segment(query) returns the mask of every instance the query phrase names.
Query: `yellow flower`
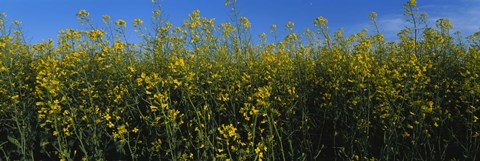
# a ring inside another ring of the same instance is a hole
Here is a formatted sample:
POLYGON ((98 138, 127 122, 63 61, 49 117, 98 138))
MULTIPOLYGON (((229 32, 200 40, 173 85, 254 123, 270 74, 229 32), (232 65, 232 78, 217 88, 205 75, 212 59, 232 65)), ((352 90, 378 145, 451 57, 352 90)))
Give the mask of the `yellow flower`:
POLYGON ((143 20, 142 20, 138 18, 134 19, 133 27, 134 26, 135 27, 139 25, 142 25, 143 24, 143 20))
POLYGON ((70 132, 68 128, 63 128, 64 133, 68 136, 70 136, 70 132))
POLYGON ((111 116, 108 114, 107 113, 104 117, 106 121, 107 119, 107 121, 111 119, 111 116))
POLYGON ((410 136, 411 135, 407 132, 403 132, 405 133, 401 136, 405 137, 405 138, 410 136))
POLYGON ((125 21, 121 19, 118 20, 114 23, 118 26, 121 26, 126 27, 126 21, 125 21))
POLYGON ((271 25, 270 30, 270 32, 272 32, 276 30, 277 29, 277 25, 276 24, 272 24, 274 25, 271 25))
POLYGON ((323 27, 328 23, 328 20, 325 18, 321 16, 319 17, 317 17, 314 22, 315 27, 316 26, 323 27))
POLYGON ((110 128, 114 127, 114 124, 111 122, 109 122, 107 126, 110 128))
POLYGON ((103 14, 102 19, 107 20, 109 20, 111 17, 108 15, 104 15, 103 14))
POLYGON ((248 29, 249 28, 251 27, 250 21, 245 17, 241 17, 240 20, 243 27, 248 29))
POLYGON ((3 66, 1 67, 0 68, 0 72, 2 72, 7 71, 7 68, 3 66))
POLYGON ((58 106, 59 102, 58 100, 54 100, 54 103, 51 108, 54 110, 56 110, 60 109, 60 105, 59 104, 58 106))
POLYGON ((416 6, 416 0, 410 0, 408 3, 409 6, 416 6))
POLYGON ((158 108, 156 106, 152 105, 151 104, 150 109, 152 112, 156 112, 158 108))
POLYGON ((407 128, 411 129, 415 128, 411 125, 409 124, 408 123, 407 128))
POLYGON ((89 15, 89 13, 85 10, 79 10, 76 15, 80 17, 88 17, 89 15))
POLYGON ((133 133, 137 133, 139 130, 136 126, 132 131, 133 133))
POLYGON ((19 96, 17 95, 13 95, 15 96, 11 96, 11 99, 14 100, 18 100, 19 96))
POLYGON ((124 134, 128 132, 125 125, 120 125, 122 126, 117 127, 118 133, 120 134, 124 134))
POLYGON ((166 103, 162 103, 161 106, 162 109, 166 109, 168 106, 168 104, 166 103))
POLYGON ((294 22, 288 21, 286 25, 286 28, 290 29, 291 30, 292 30, 294 26, 294 22))
POLYGON ((108 24, 109 20, 110 22, 111 17, 108 15, 103 15, 102 17, 102 21, 104 24, 108 24))

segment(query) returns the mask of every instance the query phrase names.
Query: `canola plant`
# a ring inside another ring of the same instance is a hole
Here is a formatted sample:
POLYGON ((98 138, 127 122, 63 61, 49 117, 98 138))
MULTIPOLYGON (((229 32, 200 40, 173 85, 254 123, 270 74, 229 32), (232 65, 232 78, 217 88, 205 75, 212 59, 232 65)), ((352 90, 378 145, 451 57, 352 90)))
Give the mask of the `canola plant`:
MULTIPOLYGON (((106 15, 101 18, 106 28, 95 28, 87 11, 82 10, 77 13, 78 20, 89 28, 85 30, 66 29, 59 32, 57 41, 50 40, 35 44, 25 43, 20 21, 7 21, 5 13, 0 16, 0 160, 277 160, 476 160, 480 159, 480 44, 480 31, 463 40, 458 32, 450 33, 453 27, 448 19, 439 19, 433 28, 426 25, 427 15, 419 12, 414 0, 410 0, 404 7, 409 26, 398 32, 398 41, 387 41, 377 28, 345 36, 342 30, 332 32, 328 30, 327 19, 319 17, 313 21, 315 28, 301 33, 295 32, 294 22, 285 24, 286 36, 276 42, 267 39, 267 32, 259 35, 258 42, 253 44, 249 19, 238 16, 231 22, 215 25, 215 20, 202 17, 199 11, 193 11, 183 25, 176 27, 164 20, 160 10, 153 11, 154 29, 146 29, 142 19, 135 19, 132 26, 143 41, 130 44, 125 37, 125 31, 130 24, 123 20, 112 20, 106 15)), ((376 14, 371 13, 369 17, 377 27, 376 14)), ((226 5, 235 11, 235 2, 227 1, 226 5)), ((269 34, 276 34, 277 26, 273 25, 269 34)))

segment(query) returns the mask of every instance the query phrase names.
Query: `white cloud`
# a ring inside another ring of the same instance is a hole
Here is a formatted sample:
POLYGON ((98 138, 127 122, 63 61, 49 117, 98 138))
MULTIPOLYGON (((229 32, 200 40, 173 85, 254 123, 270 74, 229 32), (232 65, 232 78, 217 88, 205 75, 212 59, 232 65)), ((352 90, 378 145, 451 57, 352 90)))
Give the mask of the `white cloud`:
POLYGON ((380 32, 384 35, 387 40, 393 40, 397 38, 397 33, 401 31, 400 30, 404 29, 406 25, 404 16, 402 15, 388 15, 390 16, 380 17, 377 21, 380 32))
POLYGON ((466 36, 474 33, 480 31, 480 0, 462 0, 457 3, 450 5, 433 5, 419 6, 420 10, 429 14, 430 18, 429 17, 430 23, 433 27, 435 25, 435 21, 441 18, 448 18, 454 26, 454 31, 461 31, 465 37, 466 36))
MULTIPOLYGON (((420 13, 426 13, 429 15, 428 22, 429 27, 435 27, 435 21, 441 18, 448 18, 454 26, 452 33, 455 31, 461 31, 463 36, 465 37, 480 31, 480 0, 460 0, 456 3, 447 5, 431 4, 420 6, 419 5, 420 13)), ((380 32, 384 35, 387 40, 392 41, 397 40, 397 33, 399 32, 407 26, 412 26, 406 22, 407 17, 402 14, 397 14, 383 15, 379 14, 377 18, 377 22, 379 26, 380 32)), ((351 26, 349 31, 357 32, 364 28, 373 29, 370 22, 363 23, 351 26)))
MULTIPOLYGON (((467 36, 479 31, 480 31, 480 0, 463 0, 454 5, 431 5, 419 6, 420 12, 422 13, 426 13, 429 15, 428 22, 429 27, 435 27, 435 22, 439 19, 444 18, 448 18, 454 26, 453 31, 462 31, 463 36, 467 36)), ((409 25, 405 22, 406 18, 404 15, 388 15, 386 16, 379 16, 378 22, 380 26, 382 33, 384 33, 386 38, 391 40, 396 39, 396 35, 400 30, 409 25)))
MULTIPOLYGON (((400 15, 383 15, 385 16, 379 15, 377 18, 377 24, 379 28, 380 32, 380 33, 384 35, 386 40, 391 41, 397 40, 397 33, 401 31, 403 29, 408 25, 405 20, 405 18, 403 15, 399 14, 400 15)), ((347 34, 357 33, 363 29, 367 29, 373 33, 374 27, 373 27, 371 22, 366 22, 364 23, 358 24, 347 28, 347 34)))

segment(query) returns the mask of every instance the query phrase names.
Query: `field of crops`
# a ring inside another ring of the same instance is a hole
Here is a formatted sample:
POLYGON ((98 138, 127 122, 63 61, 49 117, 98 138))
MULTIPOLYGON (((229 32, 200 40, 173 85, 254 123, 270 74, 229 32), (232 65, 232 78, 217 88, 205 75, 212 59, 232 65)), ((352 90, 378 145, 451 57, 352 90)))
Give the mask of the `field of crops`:
MULTIPOLYGON (((8 21, 4 13, 0 18, 0 160, 307 160, 480 160, 480 32, 462 39, 459 33, 451 33, 452 25, 448 19, 437 19, 435 26, 427 27, 426 16, 416 9, 416 2, 412 0, 404 5, 407 28, 398 32, 398 41, 388 42, 376 28, 345 37, 342 31, 329 31, 326 18, 319 17, 313 21, 315 28, 301 33, 294 32, 294 22, 286 24, 287 35, 276 43, 266 38, 276 33, 277 27, 272 25, 271 31, 258 36, 258 42, 251 42, 257 35, 250 35, 250 23, 247 18, 239 16, 232 23, 214 24, 214 20, 202 17, 199 11, 193 11, 182 26, 175 27, 164 21, 160 10, 153 11, 154 30, 146 30, 142 20, 137 19, 131 24, 143 40, 139 43, 129 43, 125 37, 126 22, 122 20, 111 20, 109 16, 102 17, 105 28, 94 28, 87 11, 81 10, 77 15, 79 21, 90 29, 83 30, 67 29, 59 32, 58 39, 36 44, 25 43, 20 21, 8 21)), ((370 19, 376 27, 376 13, 371 13, 370 19)), ((234 7, 234 3, 227 3, 227 7, 234 7)))

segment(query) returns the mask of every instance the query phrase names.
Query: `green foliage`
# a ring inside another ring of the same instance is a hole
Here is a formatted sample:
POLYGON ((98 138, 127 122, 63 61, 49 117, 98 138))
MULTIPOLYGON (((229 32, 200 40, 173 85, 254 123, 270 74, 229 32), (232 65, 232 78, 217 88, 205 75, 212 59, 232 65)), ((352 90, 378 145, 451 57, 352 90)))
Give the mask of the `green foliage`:
MULTIPOLYGON (((268 43, 266 34, 260 35, 260 43, 252 45, 248 18, 238 16, 234 1, 225 3, 232 8, 234 22, 215 25, 214 20, 203 17, 195 10, 181 27, 175 27, 164 21, 160 10, 153 11, 154 27, 150 32, 144 27, 142 19, 136 19, 132 25, 142 39, 142 43, 129 43, 125 37, 126 21, 117 19, 113 24, 108 15, 102 17, 106 29, 93 28, 88 11, 80 10, 77 15, 80 22, 88 26, 88 30, 67 29, 60 32, 57 43, 51 40, 36 44, 25 44, 18 20, 9 25, 1 14, 0 21, 0 160, 306 160, 479 160, 477 154, 480 148, 480 33, 469 36, 466 44, 455 40, 450 33, 453 26, 448 19, 437 20, 436 28, 420 27, 427 17, 419 13, 414 0, 405 4, 406 15, 413 27, 399 31, 399 42, 387 42, 379 31, 375 13, 369 14, 376 31, 369 35, 367 29, 346 38, 341 30, 330 35, 325 17, 314 19, 315 30, 307 30, 301 34, 294 32, 294 22, 286 24, 287 34, 280 42, 268 43)), ((270 32, 276 37, 276 24, 270 32)))

